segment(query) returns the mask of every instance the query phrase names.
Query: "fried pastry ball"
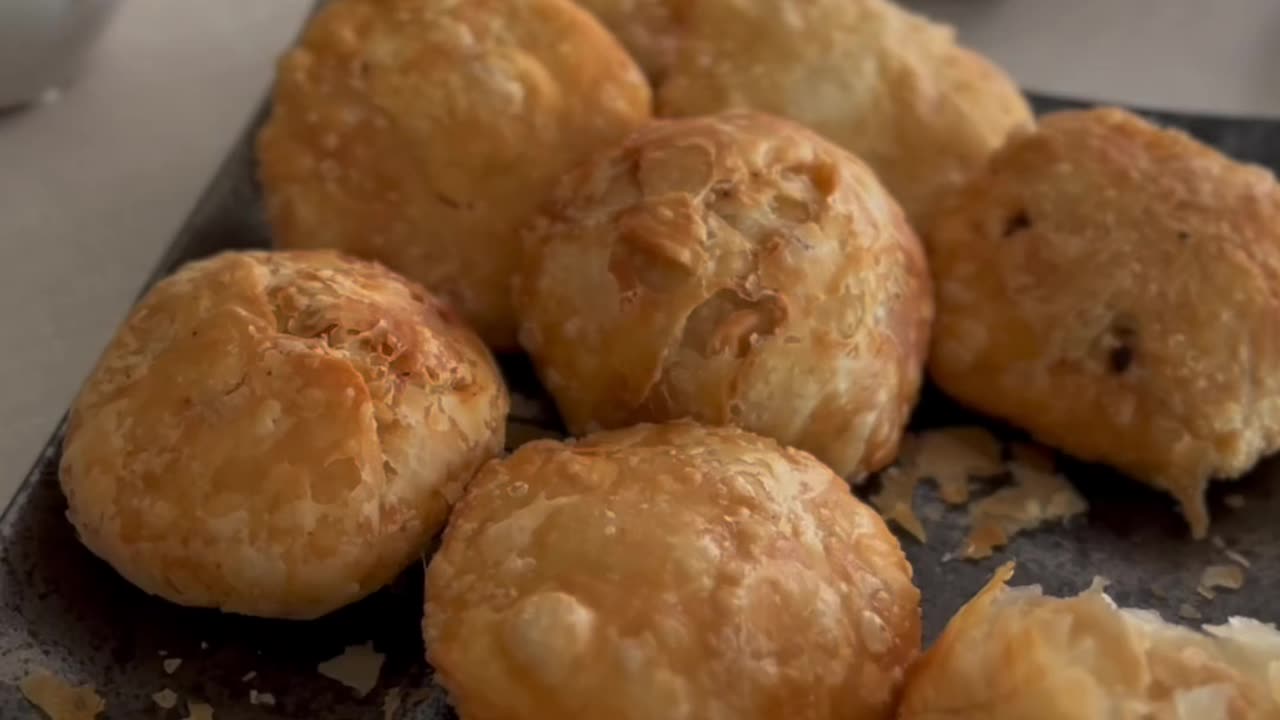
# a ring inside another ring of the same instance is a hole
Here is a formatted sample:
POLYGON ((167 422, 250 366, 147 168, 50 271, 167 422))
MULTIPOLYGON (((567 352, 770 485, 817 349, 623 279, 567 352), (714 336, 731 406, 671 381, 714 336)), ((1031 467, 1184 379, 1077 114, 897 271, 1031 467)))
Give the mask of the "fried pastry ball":
POLYGON ((930 360, 932 375, 944 390, 967 404, 1026 428, 1041 440, 1086 460, 1104 462, 1175 495, 1196 536, 1204 536, 1209 522, 1203 494, 1210 477, 1237 477, 1280 445, 1280 294, 1280 186, 1269 172, 1235 162, 1179 132, 1159 129, 1120 109, 1063 112, 1043 118, 1039 130, 1010 141, 982 174, 950 198, 929 233, 928 244, 938 290, 939 313, 930 360))
POLYGON ((313 618, 361 598, 389 581, 419 555, 478 465, 501 450, 508 397, 497 370, 480 339, 420 287, 375 264, 326 251, 228 253, 188 265, 154 287, 135 308, 88 379, 72 409, 59 478, 69 505, 68 516, 85 544, 140 588, 180 604, 268 617, 313 618))
POLYGON ((578 4, 592 12, 619 40, 649 78, 660 79, 674 60, 678 41, 679 26, 684 6, 690 0, 577 0, 578 4))
POLYGON ((921 244, 872 172, 855 157, 792 122, 753 113, 737 112, 710 117, 656 122, 566 178, 546 213, 527 232, 525 263, 516 287, 523 342, 573 433, 690 416, 711 424, 734 424, 809 451, 841 473, 856 478, 890 463, 919 390, 933 309, 930 282, 921 244))
POLYGON ((853 152, 872 167, 918 228, 924 227, 939 195, 976 170, 1013 129, 1033 123, 1029 105, 1005 73, 981 56, 956 44, 952 28, 938 25, 883 0, 778 0, 769 2, 688 2, 683 11, 680 47, 675 62, 657 89, 658 110, 661 115, 700 115, 732 108, 752 108, 797 120, 853 152))
POLYGON ((451 301, 489 344, 505 349, 515 346, 515 329, 510 302, 510 278, 518 259, 518 228, 534 212, 563 173, 596 150, 619 140, 650 117, 651 92, 639 69, 613 37, 585 11, 567 0, 334 0, 313 19, 299 44, 279 64, 272 116, 258 138, 260 170, 270 222, 278 243, 285 247, 331 247, 379 260, 451 301))
POLYGON ((1280 633, 1272 626, 1237 617, 1227 625, 1206 627, 1207 634, 1163 622, 1155 612, 1119 608, 1097 587, 1067 600, 1042 596, 1038 587, 1006 588, 1013 567, 1007 566, 952 619, 935 645, 911 669, 897 719, 912 720, 1265 720, 1280 718, 1280 633))
POLYGON ((920 597, 899 544, 876 513, 854 497, 843 481, 809 455, 744 431, 677 422, 600 433, 575 442, 537 441, 483 467, 459 503, 428 570, 424 630, 429 659, 463 719, 609 718, 858 720, 890 717, 905 667, 919 652, 920 597))

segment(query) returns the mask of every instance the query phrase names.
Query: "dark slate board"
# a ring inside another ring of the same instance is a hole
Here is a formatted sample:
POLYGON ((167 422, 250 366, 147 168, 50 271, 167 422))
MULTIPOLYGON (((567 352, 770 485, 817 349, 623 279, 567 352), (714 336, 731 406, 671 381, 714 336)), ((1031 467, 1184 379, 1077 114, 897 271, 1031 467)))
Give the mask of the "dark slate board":
MULTIPOLYGON (((312 622, 267 621, 179 607, 139 592, 81 547, 64 517, 65 506, 56 481, 61 428, 54 435, 0 521, 0 717, 36 717, 13 684, 38 663, 75 682, 92 682, 107 699, 106 719, 185 718, 185 702, 166 712, 152 703, 151 694, 164 688, 215 706, 217 720, 248 720, 281 717, 320 720, 381 717, 386 691, 401 687, 405 698, 394 718, 424 720, 453 717, 424 662, 420 632, 422 566, 411 567, 396 583, 357 605, 312 622), (340 653, 345 646, 370 642, 387 657, 378 687, 364 698, 316 672, 317 664, 340 653), (249 704, 250 688, 275 696, 274 708, 249 704), (184 661, 173 675, 164 673, 161 652, 184 661)), ((943 561, 942 555, 961 546, 964 511, 944 511, 940 520, 929 523, 929 545, 902 538, 923 593, 926 637, 933 638, 951 614, 983 584, 1000 561, 1018 558, 1018 583, 1039 582, 1053 593, 1072 593, 1088 585, 1096 574, 1112 579, 1111 592, 1120 603, 1157 608, 1172 620, 1183 601, 1196 605, 1211 622, 1237 613, 1280 622, 1280 534, 1273 519, 1280 517, 1280 462, 1266 462, 1246 480, 1214 489, 1214 532, 1253 560, 1246 588, 1205 603, 1194 591, 1201 568, 1223 558, 1210 543, 1191 543, 1170 499, 1100 468, 1068 463, 1063 467, 1093 505, 1085 521, 1020 535, 1010 547, 984 562, 943 561), (1220 497, 1229 490, 1249 498, 1244 510, 1224 508, 1220 497)), ((265 114, 260 112, 225 162, 153 275, 160 278, 185 261, 228 248, 264 247, 268 242, 254 173, 251 137, 265 114)), ((1156 121, 1181 127, 1234 156, 1280 170, 1280 122, 1148 112, 1156 121)), ((1012 440, 1019 434, 965 412, 929 388, 912 423, 916 428, 980 422, 1012 440)), ((523 358, 503 359, 512 387, 544 403, 532 423, 557 422, 523 358)), ((1037 96, 1034 104, 1042 112, 1076 104, 1037 96)), ((924 489, 924 504, 941 505, 924 489)))

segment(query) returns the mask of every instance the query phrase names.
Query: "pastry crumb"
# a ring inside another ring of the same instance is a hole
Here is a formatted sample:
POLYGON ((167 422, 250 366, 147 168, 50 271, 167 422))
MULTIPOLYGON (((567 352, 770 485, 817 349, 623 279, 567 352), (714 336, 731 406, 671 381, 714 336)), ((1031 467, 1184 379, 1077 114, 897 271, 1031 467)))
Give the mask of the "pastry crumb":
POLYGON ((928 478, 935 482, 944 501, 952 506, 967 503, 970 495, 970 478, 995 476, 1003 471, 1000 441, 988 431, 979 427, 963 426, 926 431, 904 439, 902 454, 909 472, 919 480, 928 478))
POLYGON ((927 541, 927 534, 913 507, 914 495, 919 479, 915 473, 907 472, 897 467, 892 467, 881 474, 881 490, 870 498, 871 503, 885 519, 896 523, 923 544, 927 541))
POLYGON ((241 682, 248 682, 254 679, 257 675, 257 671, 250 671, 241 676, 241 682))
POLYGON ((187 708, 187 716, 184 720, 213 720, 214 716, 214 708, 206 703, 192 702, 188 701, 187 708))
POLYGON ((273 694, 268 692, 259 692, 254 689, 250 689, 249 694, 250 705, 254 705, 275 706, 275 698, 273 694))
POLYGON ((1178 612, 1180 617, 1191 620, 1201 619, 1203 616, 1195 607, 1187 603, 1182 603, 1179 608, 1178 612))
POLYGON ((1240 553, 1234 550, 1226 549, 1223 554, 1229 559, 1245 568, 1251 568, 1251 562, 1240 553))
POLYGON ((154 693, 151 696, 156 705, 163 709, 171 709, 176 706, 178 699, 178 695, 170 689, 166 688, 154 693))
POLYGON ((37 668, 20 682, 19 689, 29 702, 41 710, 52 720, 92 720, 105 710, 105 702, 95 691, 91 685, 73 686, 63 679, 43 668, 37 668))
POLYGON ((375 651, 371 642, 362 645, 348 646, 342 654, 320 664, 316 667, 319 673, 353 688, 361 698, 376 686, 385 655, 375 651))
POLYGON ((162 664, 166 674, 173 674, 181 665, 183 661, 179 658, 170 658, 164 660, 162 664))
POLYGON ((1211 565, 1205 568, 1201 575, 1199 589, 1207 589, 1211 592, 1218 588, 1230 590, 1237 590, 1243 587, 1245 582, 1245 571, 1240 565, 1223 565, 1211 565))

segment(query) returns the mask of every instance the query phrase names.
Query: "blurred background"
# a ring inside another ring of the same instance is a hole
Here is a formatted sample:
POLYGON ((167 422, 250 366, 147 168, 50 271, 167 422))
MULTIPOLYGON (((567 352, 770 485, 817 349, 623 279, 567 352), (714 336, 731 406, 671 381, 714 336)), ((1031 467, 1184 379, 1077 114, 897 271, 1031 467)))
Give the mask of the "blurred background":
MULTIPOLYGON (((0 111, 0 337, 8 339, 0 358, 0 500, 5 500, 26 472, 144 280, 261 99, 271 79, 273 61, 297 30, 312 0, 121 0, 73 82, 29 107, 0 111)), ((1001 63, 1027 90, 1162 109, 1280 118, 1280 0, 914 0, 905 5, 956 25, 961 39, 1001 63)), ((32 77, 18 52, 38 39, 42 19, 101 3, 106 0, 0 0, 0 81, 32 77)), ((57 54, 40 57, 37 68, 60 62, 57 54)), ((62 37, 67 46, 80 38, 62 37)))

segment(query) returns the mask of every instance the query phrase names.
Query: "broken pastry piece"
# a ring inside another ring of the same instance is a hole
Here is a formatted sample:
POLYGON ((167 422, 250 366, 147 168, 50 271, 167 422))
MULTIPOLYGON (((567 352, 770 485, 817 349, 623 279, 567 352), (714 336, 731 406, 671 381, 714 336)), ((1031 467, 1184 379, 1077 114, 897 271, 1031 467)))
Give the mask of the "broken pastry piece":
POLYGON ((1098 586, 1070 599, 1044 597, 1038 587, 1007 587, 1013 572, 1011 563, 1000 569, 993 580, 952 619, 936 643, 911 669, 897 720, 1097 720, 1101 718, 1167 720, 1274 720, 1280 716, 1280 634, 1273 626, 1238 617, 1221 626, 1207 626, 1204 633, 1167 623, 1150 611, 1117 608, 1098 586))
POLYGON ((901 548, 878 515, 854 497, 847 484, 811 456, 738 429, 678 422, 599 433, 574 442, 535 441, 481 470, 457 507, 427 573, 425 636, 429 659, 463 720, 567 718, 733 718, 737 720, 888 720, 905 667, 917 654, 920 636, 920 599, 901 548))
POLYGON ((140 588, 178 603, 259 616, 303 619, 321 615, 376 591, 418 557, 479 464, 501 451, 508 404, 505 386, 486 348, 449 308, 412 283, 374 263, 326 251, 227 253, 188 264, 150 290, 120 328, 73 404, 59 473, 71 520, 84 544, 140 588))
POLYGON ((1203 538, 1210 523, 1203 496, 1210 478, 1239 476, 1280 445, 1280 342, 1274 328, 1280 304, 1275 288, 1280 272, 1280 185, 1266 169, 1240 164, 1180 132, 1161 129, 1121 109, 1061 112, 1043 117, 1038 130, 1015 137, 992 158, 987 168, 948 198, 926 237, 939 305, 930 357, 930 374, 944 391, 972 407, 1025 428, 1040 441, 1085 460, 1109 464, 1177 497, 1195 536, 1203 538))
POLYGON ((856 480, 892 461, 919 390, 934 300, 921 244, 873 172, 854 156, 795 123, 757 113, 735 112, 715 116, 656 122, 567 176, 546 213, 528 229, 524 265, 516 284, 521 340, 572 433, 687 417, 711 424, 733 424, 812 453, 842 475, 856 480))

